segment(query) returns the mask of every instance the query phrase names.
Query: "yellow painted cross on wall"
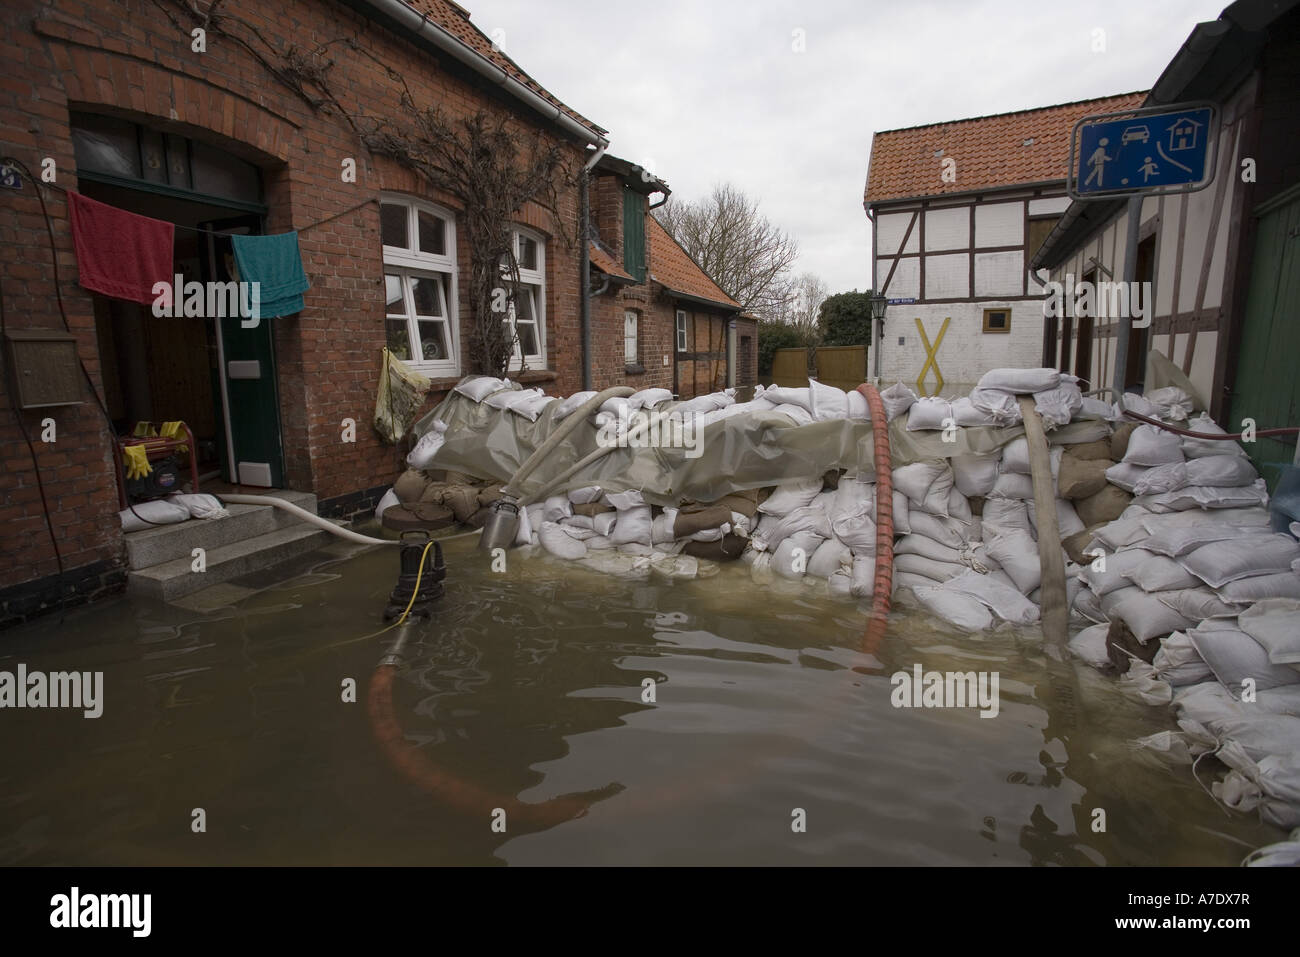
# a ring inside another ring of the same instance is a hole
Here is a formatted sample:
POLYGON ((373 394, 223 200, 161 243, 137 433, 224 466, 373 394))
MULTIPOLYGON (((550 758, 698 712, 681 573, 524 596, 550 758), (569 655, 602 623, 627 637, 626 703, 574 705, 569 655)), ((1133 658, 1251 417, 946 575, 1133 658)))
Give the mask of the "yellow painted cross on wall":
POLYGON ((944 382, 937 360, 937 351, 943 339, 950 321, 950 317, 945 317, 935 341, 932 347, 920 318, 916 317, 915 322, 927 354, 925 362, 916 381, 919 395, 928 395, 924 382, 929 369, 933 367, 936 380, 935 396, 941 392, 944 382))

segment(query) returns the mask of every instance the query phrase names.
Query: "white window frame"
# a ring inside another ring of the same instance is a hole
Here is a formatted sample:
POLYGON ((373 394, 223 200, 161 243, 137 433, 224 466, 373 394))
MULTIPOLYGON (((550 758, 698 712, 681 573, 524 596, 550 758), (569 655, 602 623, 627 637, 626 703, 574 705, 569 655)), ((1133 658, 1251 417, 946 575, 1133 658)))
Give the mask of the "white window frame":
POLYGON ((634 310, 625 310, 624 319, 624 341, 625 365, 639 365, 639 314, 634 310), (629 356, 628 351, 629 340, 632 345, 633 353, 629 356), (631 338, 629 339, 629 319, 630 321, 631 338))
MULTIPOLYGON (((457 239, 455 214, 444 207, 402 194, 381 194, 381 204, 403 206, 407 211, 407 232, 409 248, 382 245, 384 275, 395 274, 401 278, 411 359, 402 360, 409 366, 431 377, 459 376, 461 344, 459 322, 458 275, 456 260, 457 239), (413 279, 432 278, 440 281, 443 295, 449 357, 443 360, 425 360, 420 357, 419 318, 416 314, 412 293, 413 279), (441 255, 419 251, 418 214, 422 211, 441 218, 446 224, 444 242, 446 253, 441 255)), ((385 308, 385 338, 388 318, 385 308)), ((384 287, 387 298, 387 282, 385 277, 384 287)))
MULTIPOLYGON (((520 261, 520 251, 523 239, 530 239, 537 245, 536 269, 518 268, 519 287, 515 292, 515 298, 524 295, 530 298, 538 352, 524 355, 517 335, 512 335, 512 354, 509 364, 509 371, 519 371, 526 362, 530 370, 545 369, 547 364, 546 307, 546 241, 543 235, 521 227, 514 227, 512 231, 512 243, 516 262, 520 261)), ((506 320, 511 323, 514 333, 515 307, 512 299, 506 320)), ((503 266, 503 273, 508 274, 508 269, 503 266)))
POLYGON ((683 310, 676 310, 676 347, 678 352, 684 352, 688 350, 688 334, 687 330, 688 322, 687 312, 683 310))

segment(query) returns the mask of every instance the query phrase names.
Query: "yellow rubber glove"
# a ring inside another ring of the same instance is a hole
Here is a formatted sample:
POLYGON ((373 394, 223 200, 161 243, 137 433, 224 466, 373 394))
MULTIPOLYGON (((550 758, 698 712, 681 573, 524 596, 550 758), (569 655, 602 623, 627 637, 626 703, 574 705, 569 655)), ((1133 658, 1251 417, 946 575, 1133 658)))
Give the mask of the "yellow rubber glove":
POLYGON ((128 480, 142 478, 151 473, 152 469, 147 457, 145 445, 126 445, 122 449, 126 466, 128 480))
MULTIPOLYGON (((158 435, 165 438, 174 439, 182 437, 184 433, 184 425, 183 421, 175 421, 171 422, 164 422, 159 430, 158 435)), ((184 453, 188 452, 188 446, 183 444, 175 449, 180 453, 184 453)))

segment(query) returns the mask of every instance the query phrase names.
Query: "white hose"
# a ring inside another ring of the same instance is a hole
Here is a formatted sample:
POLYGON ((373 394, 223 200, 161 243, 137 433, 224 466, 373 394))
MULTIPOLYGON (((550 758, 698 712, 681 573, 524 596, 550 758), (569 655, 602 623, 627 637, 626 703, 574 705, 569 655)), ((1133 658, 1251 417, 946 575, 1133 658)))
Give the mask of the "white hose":
POLYGON ((374 538, 343 528, 324 518, 283 499, 273 496, 222 493, 219 498, 224 502, 236 504, 259 505, 267 505, 283 509, 307 522, 349 541, 362 544, 390 545, 401 545, 400 541, 394 540, 374 538))

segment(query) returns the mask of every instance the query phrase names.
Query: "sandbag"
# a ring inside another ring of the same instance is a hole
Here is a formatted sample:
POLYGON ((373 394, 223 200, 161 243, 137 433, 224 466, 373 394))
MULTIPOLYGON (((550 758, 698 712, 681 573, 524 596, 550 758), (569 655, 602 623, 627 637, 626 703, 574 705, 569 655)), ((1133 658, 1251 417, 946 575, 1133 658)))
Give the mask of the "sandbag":
POLYGON ((557 557, 569 560, 577 560, 587 556, 587 547, 584 542, 572 536, 558 523, 551 521, 543 521, 538 532, 540 543, 545 550, 557 557))
POLYGON ((565 494, 559 494, 548 497, 543 503, 544 508, 543 521, 558 522, 573 515, 573 506, 565 494))
POLYGON ((1147 392, 1144 397, 1150 404, 1156 408, 1159 418, 1176 421, 1186 420, 1194 408, 1191 397, 1183 390, 1175 386, 1168 386, 1147 392))
POLYGON ((1032 535, 1032 526, 1029 518, 1027 501, 1019 498, 989 498, 984 501, 982 516, 982 523, 985 539, 998 532, 1013 529, 1018 529, 1028 535, 1032 535))
POLYGON ((964 564, 943 562, 917 555, 906 554, 895 557, 894 566, 896 571, 917 575, 930 579, 936 582, 943 582, 966 572, 967 568, 964 564))
MULTIPOLYGON (((1246 456, 1247 454, 1240 444, 1233 440, 1198 439, 1189 437, 1181 437, 1181 447, 1186 458, 1191 459, 1210 456, 1223 455, 1246 456)), ((1186 431, 1217 435, 1228 435, 1207 413, 1203 413, 1185 424, 1186 431)))
POLYGON ((1236 618, 1240 613, 1242 606, 1225 602, 1212 590, 1204 586, 1163 592, 1158 595, 1160 600, 1191 621, 1200 621, 1216 618, 1236 618))
POLYGON ((951 403, 951 414, 955 425, 962 427, 994 427, 1000 423, 991 412, 977 408, 969 397, 964 396, 956 399, 951 403))
POLYGON ((1264 481, 1259 479, 1249 486, 1222 488, 1190 485, 1176 491, 1140 497, 1137 502, 1152 512, 1161 513, 1196 509, 1207 510, 1265 507, 1268 502, 1264 481))
POLYGON ((887 421, 891 422, 900 415, 908 412, 912 404, 917 401, 917 395, 903 383, 899 382, 881 391, 880 395, 886 415, 887 421))
POLYGON ((1061 498, 1071 500, 1086 498, 1104 489, 1107 484, 1106 470, 1113 464, 1107 459, 1080 459, 1071 448, 1063 454, 1058 477, 1058 493, 1061 498))
POLYGON ((918 586, 911 589, 919 605, 929 614, 966 632, 981 632, 993 626, 993 619, 989 610, 980 600, 962 593, 950 591, 938 586, 918 586))
POLYGON ((1033 490, 1032 477, 1026 474, 1007 472, 1001 472, 998 477, 993 487, 988 494, 987 499, 1014 499, 1024 501, 1033 499, 1033 490))
POLYGON ((1256 690, 1262 690, 1300 683, 1300 671, 1285 665, 1271 664, 1266 649, 1252 637, 1229 623, 1221 620, 1211 620, 1200 623, 1188 633, 1198 652, 1212 670, 1215 676, 1234 698, 1239 698, 1243 690, 1243 680, 1252 679, 1256 690))
POLYGON ((1107 637, 1109 630, 1109 623, 1100 623, 1085 628, 1069 639, 1068 646, 1071 652, 1085 662, 1098 670, 1109 671, 1111 667, 1107 645, 1107 637))
POLYGON ((560 401, 552 415, 553 421, 557 423, 579 409, 583 405, 599 393, 593 391, 579 391, 560 401))
POLYGON ((823 484, 821 478, 784 483, 777 486, 769 497, 758 506, 758 511, 765 514, 783 517, 796 509, 807 505, 821 492, 823 484))
POLYGON ((848 414, 848 400, 845 391, 838 388, 809 378, 809 387, 811 402, 810 411, 815 421, 821 421, 846 418, 848 414))
POLYGON ((906 496, 896 488, 892 490, 892 516, 895 535, 906 534, 910 532, 910 506, 906 496))
POLYGON ((397 478, 392 488, 398 499, 403 504, 408 504, 420 501, 428 484, 428 479, 424 472, 414 469, 408 469, 397 478))
MULTIPOLYGON (((1028 441, 1023 435, 1003 446, 1003 454, 1000 468, 1002 472, 1031 476, 1032 472, 1030 461, 1028 441)), ((1049 449, 1051 473, 1054 480, 1058 480, 1064 449, 1058 445, 1049 449)))
POLYGON ((1009 529, 996 535, 985 543, 985 551, 999 564, 1001 568, 1013 581, 1022 594, 1027 594, 1039 587, 1041 580, 1041 567, 1037 545, 1028 533, 1015 529, 1009 529))
POLYGON ((1117 487, 1109 484, 1094 495, 1075 500, 1073 504, 1078 518, 1087 528, 1104 523, 1112 523, 1122 515, 1132 501, 1132 496, 1117 487))
POLYGON ((1289 571, 1284 573, 1260 575, 1237 579, 1215 590, 1222 601, 1246 603, 1273 598, 1285 598, 1300 599, 1300 576, 1293 572, 1289 571))
POLYGON ((618 510, 616 523, 608 537, 616 545, 636 543, 648 545, 652 543, 652 514, 650 506, 639 505, 618 510))
POLYGON ((1135 430, 1129 439, 1128 446, 1122 461, 1132 465, 1151 467, 1185 461, 1179 436, 1153 425, 1143 423, 1135 430))
POLYGON ((1135 568, 1127 570, 1124 574, 1128 580, 1148 593, 1195 588, 1202 583, 1173 559, 1161 555, 1150 554, 1135 568))
MULTIPOLYGON (((1192 627, 1194 623, 1160 601, 1158 597, 1135 588, 1131 592, 1126 589, 1124 594, 1108 611, 1111 617, 1123 621, 1136 639, 1143 643, 1155 638, 1192 627)), ((1103 596, 1103 608, 1107 596, 1103 596)))
POLYGON ((1030 625, 1040 619, 1040 609, 1015 588, 1002 582, 990 575, 978 573, 971 570, 948 581, 942 587, 974 597, 986 606, 998 618, 1015 624, 1030 625))
POLYGON ((383 514, 389 507, 402 504, 400 501, 393 488, 389 488, 377 503, 374 514, 376 519, 382 521, 383 514))
POLYGON ((1300 601, 1289 599, 1272 599, 1262 601, 1243 611, 1238 619, 1238 627, 1257 641, 1267 652, 1270 663, 1277 665, 1300 665, 1300 628, 1297 624, 1300 620, 1300 601))
POLYGON ((1159 677, 1174 687, 1179 687, 1198 683, 1213 677, 1213 672, 1197 650, 1191 639, 1185 632, 1177 631, 1172 633, 1162 641, 1152 663, 1159 677))
POLYGON ((954 424, 952 408, 948 401, 939 397, 920 397, 910 408, 906 427, 906 431, 939 430, 950 427, 954 424))
POLYGON ((989 495, 998 478, 998 456, 994 454, 955 455, 951 460, 955 488, 963 495, 968 497, 989 495))
POLYGON ((994 389, 1017 394, 1025 394, 1042 392, 1056 388, 1061 383, 1061 375, 1056 369, 1046 368, 1023 369, 1017 368, 993 369, 984 374, 977 383, 977 389, 994 389))
POLYGON ((1179 563, 1192 574, 1212 587, 1217 588, 1241 578, 1285 572, 1289 572, 1291 563, 1300 557, 1300 546, 1286 534, 1256 535, 1205 544, 1178 558, 1179 563))
POLYGON ((821 544, 808 561, 807 568, 807 574, 822 578, 828 578, 834 573, 843 569, 847 569, 851 572, 853 561, 853 555, 849 547, 834 539, 828 539, 821 544))
POLYGON ((1007 426, 1019 424, 1024 419, 1015 394, 1000 389, 983 389, 977 388, 972 390, 968 397, 972 408, 977 412, 986 414, 995 426, 1007 426))
POLYGON ((893 470, 893 486, 907 497, 910 506, 939 515, 948 515, 948 504, 949 492, 953 486, 953 473, 945 460, 922 460, 893 470))
MULTIPOLYGON (((1086 526, 1077 514, 1071 503, 1059 498, 1055 500, 1058 528, 1058 535, 1062 537, 1073 535, 1084 530, 1086 526)), ((1026 502, 1030 521, 1032 525, 1034 538, 1038 538, 1038 530, 1035 505, 1035 501, 1031 499, 1026 502)))
POLYGON ((1106 460, 1109 464, 1113 464, 1111 457, 1111 443, 1109 437, 1108 438, 1070 445, 1067 450, 1068 454, 1076 460, 1085 461, 1106 460))
POLYGON ((434 420, 430 429, 420 438, 407 456, 405 461, 410 469, 425 469, 431 467, 438 452, 445 443, 447 426, 445 422, 434 420))
POLYGON ((1127 420, 1116 423, 1110 439, 1110 459, 1116 462, 1124 461, 1131 435, 1136 429, 1139 423, 1127 420))
POLYGON ((1043 421, 1044 429, 1048 431, 1069 424, 1082 407, 1082 397, 1080 389, 1072 382, 1063 381, 1054 388, 1034 393, 1036 411, 1043 421))
POLYGON ((1082 567, 1079 576, 1098 596, 1104 596, 1113 591, 1132 586, 1127 576, 1129 572, 1136 572, 1141 564, 1155 558, 1152 554, 1140 548, 1128 548, 1105 557, 1104 569, 1098 569, 1091 563, 1082 567))
POLYGON ((481 402, 489 396, 503 389, 511 388, 510 380, 504 380, 489 376, 469 376, 464 378, 455 386, 453 391, 465 396, 475 402, 481 402))

